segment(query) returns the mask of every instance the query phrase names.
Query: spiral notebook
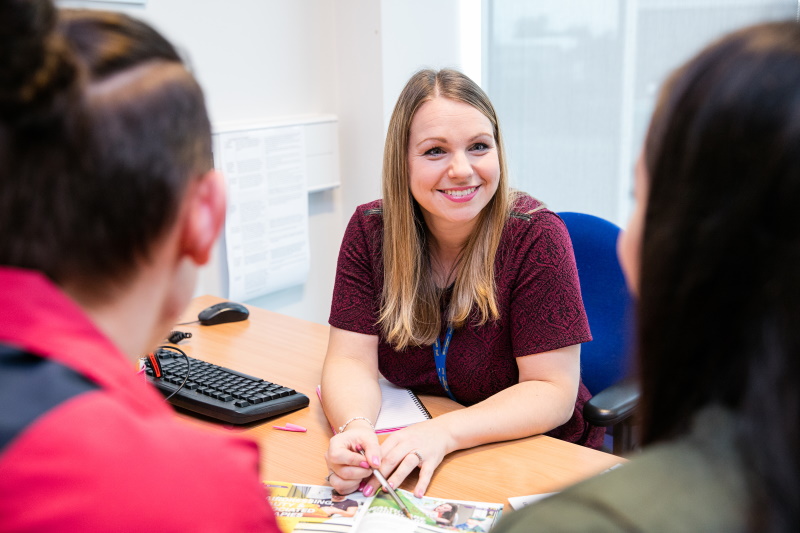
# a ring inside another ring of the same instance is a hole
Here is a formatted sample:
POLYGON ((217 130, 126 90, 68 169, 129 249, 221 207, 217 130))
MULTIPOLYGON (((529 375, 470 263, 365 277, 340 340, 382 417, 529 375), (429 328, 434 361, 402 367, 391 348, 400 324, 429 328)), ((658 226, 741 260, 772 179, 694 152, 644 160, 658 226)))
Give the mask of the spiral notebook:
MULTIPOLYGON (((418 422, 431 419, 431 415, 414 392, 408 389, 394 385, 382 377, 379 381, 382 397, 381 408, 375 423, 375 433, 384 433, 398 430, 418 422)), ((319 385, 316 391, 321 400, 321 389, 319 385)))

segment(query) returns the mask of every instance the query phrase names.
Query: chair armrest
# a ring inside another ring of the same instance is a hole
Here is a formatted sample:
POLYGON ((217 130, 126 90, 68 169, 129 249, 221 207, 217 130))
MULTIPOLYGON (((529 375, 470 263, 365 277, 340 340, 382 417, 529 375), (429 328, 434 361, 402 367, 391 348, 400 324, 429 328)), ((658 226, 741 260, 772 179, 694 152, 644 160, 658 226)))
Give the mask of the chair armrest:
POLYGON ((584 405, 583 412, 585 419, 590 423, 597 426, 605 427, 617 424, 631 416, 639 400, 640 395, 638 382, 633 379, 625 379, 605 389, 593 397, 584 405))

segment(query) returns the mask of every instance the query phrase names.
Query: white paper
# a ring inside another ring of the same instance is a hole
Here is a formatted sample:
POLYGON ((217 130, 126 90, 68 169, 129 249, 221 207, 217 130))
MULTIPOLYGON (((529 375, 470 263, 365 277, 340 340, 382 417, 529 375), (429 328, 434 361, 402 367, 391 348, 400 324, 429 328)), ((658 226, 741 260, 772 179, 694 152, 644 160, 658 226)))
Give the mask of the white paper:
MULTIPOLYGON (((552 495, 558 494, 558 492, 551 492, 549 493, 544 493, 524 496, 510 497, 508 499, 510 505, 514 510, 518 510, 531 504, 536 503, 552 495)), ((624 465, 624 463, 618 463, 601 472, 597 475, 601 475, 616 469, 624 465)))
POLYGON ((380 378, 378 382, 381 390, 381 407, 375 423, 376 432, 382 433, 405 427, 431 418, 415 395, 408 389, 394 385, 384 378, 380 378))
POLYGON ((514 510, 518 510, 531 504, 541 500, 558 493, 556 492, 552 492, 550 493, 544 493, 533 495, 513 497, 509 497, 508 500, 510 505, 514 510))
POLYGON ((307 185, 305 143, 302 126, 286 126, 215 134, 215 163, 226 175, 228 187, 228 205, 225 232, 228 273, 228 298, 232 300, 247 300, 294 285, 305 283, 310 268, 307 185))

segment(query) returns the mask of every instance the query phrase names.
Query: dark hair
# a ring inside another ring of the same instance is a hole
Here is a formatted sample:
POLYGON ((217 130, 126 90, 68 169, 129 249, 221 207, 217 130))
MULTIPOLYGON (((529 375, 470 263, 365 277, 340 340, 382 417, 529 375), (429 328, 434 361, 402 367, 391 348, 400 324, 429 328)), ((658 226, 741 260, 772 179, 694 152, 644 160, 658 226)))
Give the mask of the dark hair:
MULTIPOLYGON (((0 264, 40 270, 57 282, 74 281, 97 296, 126 279, 140 262, 147 259, 150 247, 174 222, 183 192, 191 178, 211 168, 210 126, 201 89, 182 63, 174 47, 149 25, 122 14, 83 10, 63 10, 55 29, 52 3, 15 1, 1 4, 11 6, 2 26, 3 36, 17 50, 17 43, 28 43, 21 54, 9 54, 0 71, 15 69, 38 81, 54 95, 48 100, 42 97, 14 116, 4 114, 0 142, 2 189, 0 196, 0 264), (74 72, 68 82, 34 73, 39 62, 59 71, 74 72), (38 14, 24 18, 16 9, 38 14)), ((2 75, 2 91, 21 100, 25 85, 2 75)))
POLYGON ((446 511, 442 513, 440 518, 448 521, 448 524, 451 524, 454 520, 458 509, 458 505, 450 502, 443 502, 438 505, 446 504, 450 506, 450 510, 446 511))
POLYGON ((51 231, 51 221, 62 217, 64 198, 70 198, 75 188, 72 177, 80 171, 82 153, 80 143, 86 132, 85 116, 81 111, 81 72, 63 38, 54 31, 57 13, 52 3, 20 0, 2 0, 0 5, 0 48, 3 52, 0 64, 0 264, 28 267, 50 253, 50 244, 61 236, 57 228, 51 231))
POLYGON ((752 473, 755 496, 751 513, 753 529, 796 530, 800 521, 800 308, 800 226, 797 215, 800 192, 800 26, 790 22, 765 24, 740 30, 709 46, 672 76, 664 89, 646 141, 645 158, 649 179, 649 193, 642 248, 639 341, 642 400, 643 443, 650 443, 674 437, 685 431, 694 413, 706 405, 719 404, 738 412, 740 443, 752 473))

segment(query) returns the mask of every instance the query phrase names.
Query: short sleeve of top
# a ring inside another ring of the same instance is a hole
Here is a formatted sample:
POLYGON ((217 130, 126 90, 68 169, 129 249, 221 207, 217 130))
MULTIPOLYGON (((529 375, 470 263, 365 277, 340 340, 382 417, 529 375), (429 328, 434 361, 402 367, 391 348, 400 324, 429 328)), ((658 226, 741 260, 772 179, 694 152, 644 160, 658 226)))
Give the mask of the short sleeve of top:
POLYGON ((329 323, 334 327, 363 334, 378 335, 377 318, 379 314, 383 277, 382 255, 383 221, 381 206, 382 202, 378 200, 358 207, 352 216, 346 229, 339 252, 330 319, 329 323))
MULTIPOLYGON (((572 246, 565 226, 558 216, 543 207, 533 198, 524 196, 518 200, 513 214, 507 222, 495 260, 496 294, 500 310, 500 319, 478 326, 469 324, 455 331, 447 356, 448 381, 455 396, 462 404, 474 404, 517 383, 519 378, 515 358, 589 341, 591 336, 582 302, 572 246)), ((346 230, 339 256, 330 321, 331 326, 350 331, 379 336, 379 369, 386 378, 398 385, 411 388, 419 393, 445 395, 438 380, 431 346, 411 347, 401 351, 394 350, 382 337, 377 323, 383 280, 382 250, 383 220, 380 200, 358 207, 346 230)))

